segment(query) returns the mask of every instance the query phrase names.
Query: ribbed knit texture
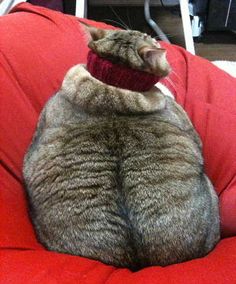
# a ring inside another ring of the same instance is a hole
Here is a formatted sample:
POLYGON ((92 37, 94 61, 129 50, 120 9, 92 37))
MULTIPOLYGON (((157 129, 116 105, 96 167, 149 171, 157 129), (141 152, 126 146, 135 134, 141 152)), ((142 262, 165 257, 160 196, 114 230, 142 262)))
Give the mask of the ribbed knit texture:
POLYGON ((115 64, 108 60, 100 57, 94 52, 91 49, 88 54, 87 63, 87 68, 91 75, 97 79, 107 84, 117 87, 134 91, 138 91, 142 92, 150 90, 155 84, 159 81, 160 77, 146 72, 133 69, 120 64, 115 64))

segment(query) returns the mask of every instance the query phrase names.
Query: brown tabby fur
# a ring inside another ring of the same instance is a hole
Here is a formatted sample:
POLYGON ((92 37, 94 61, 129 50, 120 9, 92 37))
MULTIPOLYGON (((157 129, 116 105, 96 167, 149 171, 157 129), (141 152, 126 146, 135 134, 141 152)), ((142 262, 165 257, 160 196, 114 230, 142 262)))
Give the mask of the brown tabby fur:
MULTIPOLYGON (((163 266, 184 261, 203 256, 213 249, 219 239, 219 218, 217 197, 211 184, 203 171, 203 163, 200 140, 185 112, 173 99, 165 96, 155 87, 150 91, 142 93, 116 88, 105 84, 92 77, 83 65, 77 65, 68 72, 58 93, 50 99, 42 112, 34 138, 24 161, 24 176, 30 203, 31 216, 39 239, 48 249, 86 257, 119 267, 126 267, 135 270, 152 265, 159 265, 163 266)), ((138 32, 124 31, 107 31, 91 29, 93 39, 89 45, 102 56, 106 56, 111 60, 124 63, 134 68, 157 74, 166 75, 170 69, 164 53, 149 37, 138 32)))

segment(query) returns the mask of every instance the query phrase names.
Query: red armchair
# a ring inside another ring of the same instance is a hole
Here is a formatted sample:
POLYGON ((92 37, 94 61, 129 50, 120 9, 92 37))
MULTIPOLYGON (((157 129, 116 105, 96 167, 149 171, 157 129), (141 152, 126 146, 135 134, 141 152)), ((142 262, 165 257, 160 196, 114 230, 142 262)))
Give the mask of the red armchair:
MULTIPOLYGON (((0 17, 0 153, 1 157, 0 175, 0 283, 45 283, 97 283, 133 283, 176 284, 183 283, 232 284, 236 283, 236 123, 236 80, 214 66, 209 62, 196 56, 192 56, 180 47, 160 43, 166 48, 173 71, 169 78, 162 81, 172 92, 179 103, 185 108, 202 139, 206 171, 213 182, 220 199, 222 239, 212 252, 206 257, 166 267, 150 267, 134 273, 126 269, 118 269, 86 258, 51 252, 44 249, 37 240, 27 212, 27 205, 21 172, 23 156, 31 140, 39 114, 45 103, 59 88, 66 71, 73 65, 86 62, 87 48, 87 38, 78 20, 74 17, 24 3, 17 6, 10 15, 0 17)), ((92 25, 109 28, 106 25, 85 20, 92 25)))

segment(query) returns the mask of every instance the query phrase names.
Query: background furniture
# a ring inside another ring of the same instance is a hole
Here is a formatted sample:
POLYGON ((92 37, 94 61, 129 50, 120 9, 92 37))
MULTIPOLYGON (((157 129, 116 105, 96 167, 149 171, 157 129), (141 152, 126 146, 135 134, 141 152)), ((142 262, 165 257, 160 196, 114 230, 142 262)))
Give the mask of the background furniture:
POLYGON ((232 30, 236 30, 236 2, 231 0, 207 0, 209 1, 201 0, 190 0, 189 2, 190 14, 192 18, 192 31, 194 37, 198 37, 202 35, 203 31, 213 31, 232 30))
MULTIPOLYGON (((188 2, 187 0, 180 0, 180 7, 182 19, 184 33, 186 49, 193 54, 195 54, 194 41, 193 43, 192 31, 189 13, 188 2)), ((150 2, 149 0, 145 0, 143 1, 144 5, 144 14, 146 19, 148 23, 154 30, 160 38, 162 40, 169 42, 168 38, 167 38, 158 25, 158 23, 154 22, 152 18, 150 16, 150 2)), ((87 13, 87 1, 85 0, 76 0, 76 16, 81 17, 86 17, 87 13)))
POLYGON ((8 13, 13 6, 18 4, 18 3, 26 1, 27 0, 0 0, 0 16, 8 13))
POLYGON ((207 24, 207 30, 211 31, 220 30, 236 30, 236 1, 230 0, 223 0, 225 1, 219 0, 210 0, 209 3, 208 15, 207 24))

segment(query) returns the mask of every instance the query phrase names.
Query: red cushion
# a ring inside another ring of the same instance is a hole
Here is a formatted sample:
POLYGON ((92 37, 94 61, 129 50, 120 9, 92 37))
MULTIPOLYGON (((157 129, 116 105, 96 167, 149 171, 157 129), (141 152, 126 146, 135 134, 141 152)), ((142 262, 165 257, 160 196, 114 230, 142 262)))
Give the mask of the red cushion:
POLYGON ((236 138, 236 79, 216 67, 208 61, 202 58, 192 55, 188 53, 180 47, 167 45, 163 42, 162 45, 168 49, 168 55, 173 71, 170 77, 164 82, 172 91, 175 95, 176 99, 185 109, 198 132, 203 142, 203 154, 205 162, 205 168, 206 172, 212 181, 220 199, 221 224, 222 234, 223 237, 236 235, 236 138))
POLYGON ((213 252, 204 258, 166 267, 153 267, 147 268, 135 273, 132 272, 127 269, 117 269, 98 262, 79 257, 45 251, 38 251, 34 250, 22 251, 12 250, 0 252, 1 265, 0 270, 2 273, 1 283, 8 284, 8 283, 25 284, 57 284, 81 284, 153 284, 236 284, 236 275, 235 271, 236 263, 236 242, 234 238, 229 238, 222 241, 213 252))
MULTIPOLYGON (((48 252, 38 243, 31 223, 27 213, 27 204, 22 182, 22 162, 24 154, 31 140, 39 114, 47 99, 57 91, 66 72, 73 65, 85 62, 88 50, 86 43, 87 39, 83 29, 76 18, 25 3, 17 6, 11 15, 0 17, 0 137, 1 164, 0 169, 0 262, 0 283, 138 283, 236 283, 236 274, 232 272, 236 265, 236 237, 222 240, 214 250, 206 257, 184 263, 163 268, 159 267, 154 267, 142 270, 136 274, 124 269, 118 269, 84 258, 48 252)), ((223 236, 236 236, 236 166, 235 162, 236 150, 236 111, 236 80, 215 67, 206 60, 191 55, 179 47, 162 43, 167 50, 169 59, 173 69, 170 79, 163 81, 174 93, 178 102, 184 106, 200 135, 203 141, 206 170, 220 196, 222 231, 223 236)), ((94 25, 109 28, 105 24, 84 20, 94 25)))

